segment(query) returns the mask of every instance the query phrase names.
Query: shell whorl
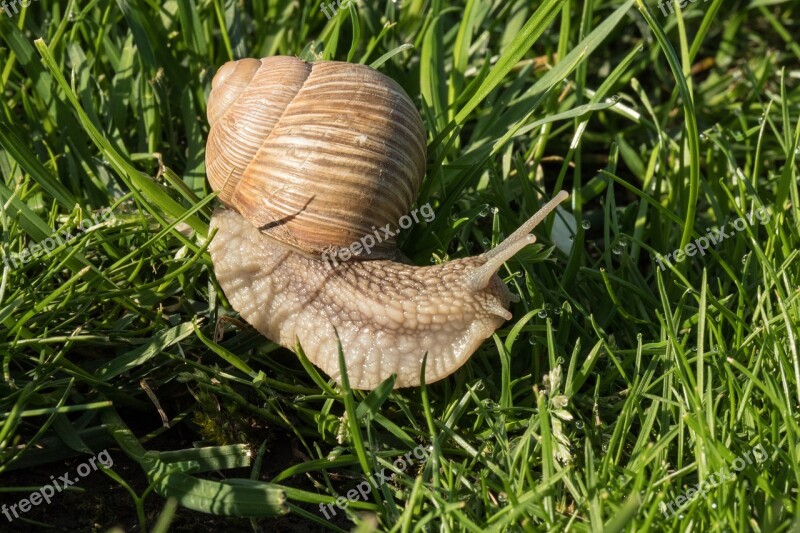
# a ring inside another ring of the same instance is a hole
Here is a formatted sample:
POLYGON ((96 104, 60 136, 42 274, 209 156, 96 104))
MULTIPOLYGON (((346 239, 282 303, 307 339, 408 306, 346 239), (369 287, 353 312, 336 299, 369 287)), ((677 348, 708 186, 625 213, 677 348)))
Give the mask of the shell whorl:
MULTIPOLYGON (((414 202, 425 170, 426 135, 420 115, 403 89, 393 80, 366 66, 332 61, 309 63, 293 57, 278 56, 261 59, 245 59, 225 64, 215 75, 208 101, 208 118, 211 126, 206 153, 207 172, 212 188, 220 193, 220 199, 269 236, 310 253, 320 253, 332 247, 344 247, 407 214, 414 202)), ((374 248, 372 257, 393 256, 394 243, 389 239, 374 248)))

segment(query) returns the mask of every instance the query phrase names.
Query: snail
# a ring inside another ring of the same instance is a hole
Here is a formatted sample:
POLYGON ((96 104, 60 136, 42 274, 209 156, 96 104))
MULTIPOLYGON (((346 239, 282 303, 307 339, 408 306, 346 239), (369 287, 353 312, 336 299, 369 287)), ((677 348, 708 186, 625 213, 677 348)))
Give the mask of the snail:
POLYGON ((479 255, 427 266, 414 266, 396 249, 393 235, 365 247, 366 238, 395 223, 412 207, 425 172, 427 136, 420 115, 399 83, 366 66, 332 61, 307 62, 293 57, 278 56, 261 59, 244 59, 226 63, 216 72, 208 102, 209 133, 205 158, 209 182, 226 208, 215 209, 210 226, 217 231, 209 247, 217 281, 235 310, 268 339, 293 350, 299 342, 308 359, 341 384, 338 351, 340 341, 350 385, 356 389, 373 389, 395 373, 397 387, 420 386, 422 358, 427 353, 425 379, 428 384, 446 377, 461 367, 486 338, 512 316, 507 309, 517 299, 496 274, 505 261, 536 239, 529 232, 569 195, 562 191, 496 248, 479 255))

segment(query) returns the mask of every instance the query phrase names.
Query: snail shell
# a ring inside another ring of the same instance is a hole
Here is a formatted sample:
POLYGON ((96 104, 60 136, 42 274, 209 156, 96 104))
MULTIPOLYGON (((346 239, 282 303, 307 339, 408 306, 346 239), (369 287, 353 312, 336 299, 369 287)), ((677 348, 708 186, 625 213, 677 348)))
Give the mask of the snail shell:
MULTIPOLYGON (((414 202, 426 167, 426 135, 420 115, 402 88, 391 79, 366 66, 339 62, 308 63, 297 58, 278 56, 259 60, 245 59, 225 64, 215 76, 208 102, 208 117, 211 127, 207 143, 206 164, 209 181, 223 203, 229 205, 266 234, 309 253, 321 253, 332 247, 344 247, 405 215, 414 202)), ((372 257, 386 257, 394 251, 393 238, 376 245, 372 257)))
POLYGON ((563 191, 497 247, 481 255, 454 260, 439 265, 419 267, 388 259, 399 255, 391 238, 377 244, 372 252, 348 262, 330 264, 322 256, 332 249, 347 247, 407 214, 415 199, 425 169, 426 137, 420 116, 403 90, 393 81, 368 67, 337 62, 307 63, 296 58, 274 57, 260 60, 246 59, 224 65, 213 79, 208 111, 210 130, 207 149, 207 172, 212 186, 229 209, 216 210, 210 227, 217 232, 209 247, 217 279, 233 307, 264 336, 293 350, 299 342, 309 359, 339 383, 338 347, 340 341, 351 387, 370 390, 395 373, 399 388, 420 385, 422 358, 428 353, 425 380, 432 383, 456 371, 495 329, 512 317, 507 308, 515 298, 495 272, 515 253, 536 240, 529 232, 568 195, 563 191))

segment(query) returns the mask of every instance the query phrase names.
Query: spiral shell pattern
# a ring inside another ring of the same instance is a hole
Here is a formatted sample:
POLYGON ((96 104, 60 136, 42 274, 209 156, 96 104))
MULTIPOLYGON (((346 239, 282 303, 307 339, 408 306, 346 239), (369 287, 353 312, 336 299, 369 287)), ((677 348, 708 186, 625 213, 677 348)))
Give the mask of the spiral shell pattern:
MULTIPOLYGON (((309 253, 321 253, 334 247, 344 247, 388 224, 394 224, 411 209, 425 171, 426 135, 420 115, 403 89, 392 79, 366 66, 332 61, 309 63, 293 57, 278 56, 261 59, 244 59, 224 64, 214 77, 208 103, 208 119, 211 127, 207 144, 206 164, 209 180, 222 202, 238 211, 249 222, 269 236, 309 253)), ((395 244, 388 239, 374 248, 371 257, 391 256, 395 244)))

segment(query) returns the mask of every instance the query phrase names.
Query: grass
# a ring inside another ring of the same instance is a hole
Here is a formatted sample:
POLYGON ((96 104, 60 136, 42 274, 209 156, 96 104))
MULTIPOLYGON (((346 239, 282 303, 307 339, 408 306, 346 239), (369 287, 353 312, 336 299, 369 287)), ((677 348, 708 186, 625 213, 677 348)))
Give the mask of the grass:
POLYGON ((10 528, 181 530, 214 526, 231 530, 340 531, 798 531, 800 470, 800 210, 797 161, 800 151, 800 10, 796 1, 698 2, 665 18, 655 3, 557 0, 359 2, 328 20, 318 2, 202 0, 97 0, 86 2, 34 2, 10 18, 0 11, 0 273, 0 503, 11 505, 107 448, 115 464, 16 518, 10 528), (399 246, 417 264, 477 253, 498 243, 559 189, 571 192, 570 203, 537 234, 540 243, 509 261, 501 275, 522 301, 512 306, 513 317, 453 377, 420 388, 393 390, 391 380, 370 394, 335 385, 305 360, 271 343, 238 319, 216 283, 208 253, 208 221, 216 201, 204 179, 205 101, 216 67, 233 58, 278 54, 369 63, 400 82, 419 108, 429 133, 427 174, 417 204, 431 203, 437 218, 401 234, 399 246), (728 228, 728 238, 662 270, 655 259, 685 248, 715 228, 728 228), (373 491, 349 497, 369 478, 381 480, 373 491), (62 234, 49 253, 34 246, 62 234), (753 222, 730 231, 737 218, 753 222))

